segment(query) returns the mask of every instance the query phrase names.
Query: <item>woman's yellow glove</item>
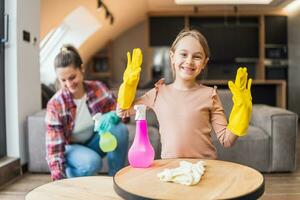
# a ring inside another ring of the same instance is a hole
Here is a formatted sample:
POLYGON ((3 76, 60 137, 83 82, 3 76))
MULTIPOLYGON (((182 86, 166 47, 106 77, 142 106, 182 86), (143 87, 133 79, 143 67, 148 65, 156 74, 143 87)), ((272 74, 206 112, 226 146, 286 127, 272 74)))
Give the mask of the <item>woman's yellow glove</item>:
POLYGON ((135 97, 136 89, 139 81, 141 68, 142 60, 142 52, 140 48, 135 48, 133 51, 132 56, 132 60, 131 57, 130 52, 127 52, 127 58, 128 60, 126 69, 123 75, 123 82, 120 87, 119 90, 118 95, 118 99, 117 101, 121 109, 124 110, 129 109, 135 97))
POLYGON ((233 95, 233 103, 234 103, 229 119, 229 123, 227 127, 231 132, 238 136, 243 136, 245 135, 248 128, 250 119, 251 119, 252 109, 252 102, 251 89, 252 79, 247 79, 248 77, 247 68, 243 67, 245 68, 240 67, 237 72, 235 82, 234 84, 232 81, 228 81, 228 85, 233 95))

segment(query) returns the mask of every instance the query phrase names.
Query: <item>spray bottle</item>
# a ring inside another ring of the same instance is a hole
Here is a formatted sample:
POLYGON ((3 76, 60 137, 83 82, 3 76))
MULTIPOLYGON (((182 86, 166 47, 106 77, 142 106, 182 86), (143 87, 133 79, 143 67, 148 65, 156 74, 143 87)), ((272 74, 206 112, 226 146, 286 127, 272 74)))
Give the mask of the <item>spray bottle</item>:
POLYGON ((116 138, 110 131, 114 125, 115 126, 118 123, 120 119, 117 117, 114 111, 110 111, 112 112, 104 113, 106 114, 98 113, 92 117, 94 121, 95 119, 94 131, 98 133, 100 137, 99 144, 100 149, 104 152, 110 152, 115 150, 117 146, 117 140, 116 138))
POLYGON ((134 108, 136 110, 136 114, 135 118, 136 122, 136 132, 134 140, 132 145, 129 150, 128 155, 129 164, 133 167, 138 168, 145 168, 149 167, 152 163, 154 159, 154 150, 150 142, 148 135, 147 123, 146 118, 146 106, 144 105, 135 105, 134 108))

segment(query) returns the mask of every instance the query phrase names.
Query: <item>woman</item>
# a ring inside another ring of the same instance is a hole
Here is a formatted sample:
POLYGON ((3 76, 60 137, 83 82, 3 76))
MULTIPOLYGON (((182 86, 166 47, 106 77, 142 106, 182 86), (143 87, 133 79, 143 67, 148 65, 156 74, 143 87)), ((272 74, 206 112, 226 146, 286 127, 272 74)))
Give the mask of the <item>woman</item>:
MULTIPOLYGON (((96 174, 102 168, 102 159, 106 154, 100 150, 99 145, 100 136, 94 132, 94 123, 92 117, 97 113, 104 113, 115 110, 116 106, 116 102, 113 95, 104 84, 98 81, 84 81, 84 71, 82 65, 82 60, 76 48, 70 45, 64 45, 61 49, 55 59, 54 63, 56 72, 61 88, 50 100, 47 105, 46 123, 47 127, 46 138, 46 147, 47 153, 46 157, 51 173, 52 180, 58 180, 64 178, 83 176, 88 176, 96 174)), ((118 141, 118 146, 114 151, 107 153, 109 168, 109 175, 114 175, 118 170, 124 166, 126 156, 128 141, 128 130, 124 124, 118 123, 111 131, 118 141)))

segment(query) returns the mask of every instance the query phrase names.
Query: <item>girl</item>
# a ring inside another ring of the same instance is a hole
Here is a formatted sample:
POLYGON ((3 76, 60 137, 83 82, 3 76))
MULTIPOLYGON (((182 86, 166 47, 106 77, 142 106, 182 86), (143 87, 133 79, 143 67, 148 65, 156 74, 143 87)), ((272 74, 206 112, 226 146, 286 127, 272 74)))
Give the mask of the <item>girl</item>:
MULTIPOLYGON (((251 115, 252 106, 250 89, 251 83, 251 79, 247 81, 247 72, 246 68, 239 68, 235 82, 229 82, 229 87, 233 94, 234 105, 230 117, 228 126, 223 109, 216 87, 212 88, 197 83, 196 78, 206 66, 209 60, 209 48, 206 40, 202 34, 195 30, 184 30, 177 36, 170 49, 170 57, 174 78, 174 82, 168 85, 164 84, 163 80, 159 81, 154 88, 141 97, 135 100, 132 104, 144 104, 153 109, 156 114, 159 124, 159 129, 161 137, 162 149, 161 158, 177 158, 181 157, 215 159, 217 158, 216 150, 211 140, 211 133, 213 128, 220 143, 225 147, 229 147, 233 145, 238 137, 246 133, 251 115), (248 82, 248 87, 245 86, 248 82)), ((117 111, 118 116, 124 117, 134 113, 133 106, 129 109, 125 110, 120 106, 117 111)), ((119 99, 126 99, 125 97, 119 96, 119 99)), ((125 92, 119 92, 120 95, 125 92)))
MULTIPOLYGON (((47 105, 46 123, 47 127, 46 138, 46 147, 47 153, 46 157, 51 173, 52 180, 81 176, 87 176, 96 174, 102 167, 102 158, 106 154, 99 149, 99 135, 93 132, 94 124, 92 117, 98 112, 105 113, 116 109, 116 101, 112 94, 103 83, 96 81, 84 81, 84 71, 82 67, 82 60, 76 49, 70 45, 65 45, 55 58, 54 64, 56 72, 61 88, 51 99, 47 105)), ((118 145, 115 151, 108 153, 109 175, 114 175, 118 170, 124 166, 126 156, 128 139, 128 130, 124 124, 118 123, 111 131, 117 139, 118 145)))

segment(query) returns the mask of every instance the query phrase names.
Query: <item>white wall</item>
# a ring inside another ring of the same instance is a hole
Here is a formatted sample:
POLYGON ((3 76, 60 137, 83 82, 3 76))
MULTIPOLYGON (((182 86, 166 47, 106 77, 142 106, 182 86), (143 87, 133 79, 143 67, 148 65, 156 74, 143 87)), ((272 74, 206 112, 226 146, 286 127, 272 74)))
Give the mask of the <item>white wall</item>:
POLYGON ((289 84, 288 94, 289 92, 288 99, 289 109, 295 112, 300 116, 300 6, 298 6, 298 8, 289 13, 288 18, 288 35, 289 67, 289 79, 288 86, 289 84))
POLYGON ((40 0, 5 0, 5 12, 9 14, 10 20, 9 29, 10 35, 8 44, 5 47, 5 80, 6 122, 7 144, 7 155, 13 157, 17 157, 21 158, 21 164, 26 163, 28 159, 27 150, 27 129, 26 122, 27 116, 41 109, 41 92, 39 68, 39 44, 32 41, 35 36, 39 42, 39 36, 40 28, 39 24, 40 14, 40 0), (23 41, 23 30, 30 32, 31 39, 30 43, 23 41))

